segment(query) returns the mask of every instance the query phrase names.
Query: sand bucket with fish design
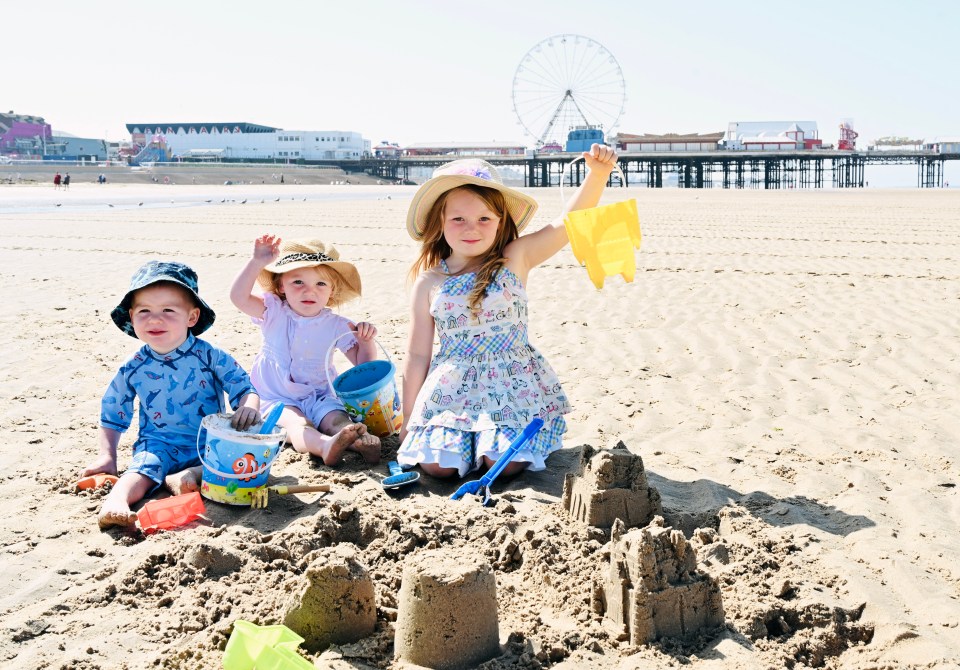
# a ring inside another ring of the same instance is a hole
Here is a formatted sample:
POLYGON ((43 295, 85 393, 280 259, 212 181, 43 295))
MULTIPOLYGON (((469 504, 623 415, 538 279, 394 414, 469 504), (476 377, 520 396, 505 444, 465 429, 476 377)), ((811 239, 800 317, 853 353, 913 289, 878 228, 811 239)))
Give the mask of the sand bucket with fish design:
POLYGON ((237 431, 230 426, 230 415, 221 413, 205 416, 201 423, 201 429, 206 431, 205 449, 200 453, 200 433, 197 439, 197 449, 202 465, 202 479, 200 491, 205 498, 217 502, 235 505, 250 505, 253 492, 267 483, 270 467, 278 454, 286 434, 282 429, 266 434, 237 431))
POLYGON ((344 405, 346 411, 353 421, 364 423, 371 434, 382 438, 399 432, 403 422, 403 413, 395 378, 395 366, 386 350, 377 342, 387 359, 368 361, 355 366, 338 375, 333 381, 329 378, 329 363, 336 342, 341 338, 351 333, 343 333, 331 343, 327 353, 327 367, 328 383, 344 405))

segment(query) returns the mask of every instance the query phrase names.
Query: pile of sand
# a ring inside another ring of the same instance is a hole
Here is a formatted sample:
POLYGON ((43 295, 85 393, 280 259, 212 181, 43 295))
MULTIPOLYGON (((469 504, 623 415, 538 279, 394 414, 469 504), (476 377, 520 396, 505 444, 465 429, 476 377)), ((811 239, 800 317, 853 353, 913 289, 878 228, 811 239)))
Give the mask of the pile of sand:
MULTIPOLYGON (((76 473, 95 455, 100 396, 116 368, 138 346, 107 318, 137 266, 152 258, 176 258, 198 269, 201 293, 218 313, 208 337, 248 367, 259 346, 259 331, 229 304, 228 287, 261 233, 329 239, 364 276, 364 298, 343 308, 345 315, 377 323, 381 343, 401 367, 409 319, 403 277, 417 250, 402 229, 410 188, 392 187, 334 201, 322 187, 307 201, 229 203, 226 189, 189 208, 136 206, 135 202, 194 192, 188 187, 129 187, 134 207, 93 210, 70 206, 4 214, 6 199, 22 202, 31 187, 0 189, 0 271, 6 308, 0 316, 0 423, 5 429, 0 472, 6 512, 0 520, 0 666, 16 668, 217 668, 235 620, 282 624, 310 572, 336 548, 352 549, 353 573, 370 579, 375 619, 372 634, 307 655, 321 668, 396 668, 394 640, 404 566, 431 551, 486 562, 496 578, 501 653, 481 668, 842 668, 940 668, 960 665, 958 545, 956 381, 960 376, 959 194, 952 192, 729 192, 637 191, 644 236, 635 283, 613 279, 598 293, 567 249, 530 275, 531 337, 556 369, 574 405, 564 449, 550 457, 548 470, 495 484, 495 507, 447 499, 458 483, 427 481, 388 494, 380 485, 386 466, 368 467, 352 455, 335 471, 285 449, 270 471, 276 483, 330 483, 329 494, 272 495, 264 511, 207 503, 207 520, 146 537, 134 531, 99 532, 94 518, 104 492, 74 492, 76 473), (581 451, 610 450, 619 442, 642 459, 648 488, 637 487, 665 524, 648 530, 678 550, 696 552, 696 579, 717 586, 725 623, 639 645, 607 621, 597 593, 622 549, 610 544, 611 531, 570 516, 564 504, 564 476, 577 470, 581 451)), ((537 227, 560 209, 556 191, 541 191, 537 227)), ((129 463, 131 434, 121 444, 120 465, 129 463)), ((381 454, 389 460, 398 445, 388 439, 381 454)))

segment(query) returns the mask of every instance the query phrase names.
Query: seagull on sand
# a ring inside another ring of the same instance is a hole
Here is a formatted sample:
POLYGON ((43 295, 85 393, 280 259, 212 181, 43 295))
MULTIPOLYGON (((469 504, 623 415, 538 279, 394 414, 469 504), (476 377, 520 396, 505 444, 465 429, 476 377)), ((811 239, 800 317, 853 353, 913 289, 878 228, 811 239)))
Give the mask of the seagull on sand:
POLYGON ((241 202, 241 204, 246 204, 247 200, 248 199, 243 199, 241 202))
POLYGON ((109 204, 108 202, 108 207, 113 208, 114 206, 113 204, 109 204))
POLYGON ((143 202, 139 202, 138 205, 138 206, 142 206, 143 204, 143 202))

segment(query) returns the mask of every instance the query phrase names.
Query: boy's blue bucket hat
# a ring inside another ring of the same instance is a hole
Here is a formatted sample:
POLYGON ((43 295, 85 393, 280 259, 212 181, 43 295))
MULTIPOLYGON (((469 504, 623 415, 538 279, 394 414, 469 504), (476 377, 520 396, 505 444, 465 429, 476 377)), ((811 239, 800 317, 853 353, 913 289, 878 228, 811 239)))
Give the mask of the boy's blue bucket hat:
POLYGON ((198 322, 189 329, 193 335, 198 336, 209 328, 215 321, 215 313, 198 294, 198 277, 195 271, 185 264, 174 262, 150 261, 139 268, 132 278, 129 289, 120 303, 111 313, 112 320, 124 333, 137 338, 129 315, 130 305, 135 291, 159 282, 169 282, 177 284, 185 288, 191 293, 200 312, 198 322))

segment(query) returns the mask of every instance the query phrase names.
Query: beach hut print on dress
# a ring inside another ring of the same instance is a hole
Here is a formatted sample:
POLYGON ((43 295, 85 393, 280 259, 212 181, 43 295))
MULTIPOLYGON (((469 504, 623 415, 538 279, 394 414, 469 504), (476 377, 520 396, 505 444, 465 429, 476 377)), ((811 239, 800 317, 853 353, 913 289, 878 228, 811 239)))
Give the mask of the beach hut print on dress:
POLYGON ((520 362, 515 360, 507 368, 507 372, 510 377, 514 377, 524 371, 524 367, 520 362))
POLYGON ((464 381, 476 382, 478 377, 477 370, 475 366, 471 366, 467 371, 463 378, 464 381))

